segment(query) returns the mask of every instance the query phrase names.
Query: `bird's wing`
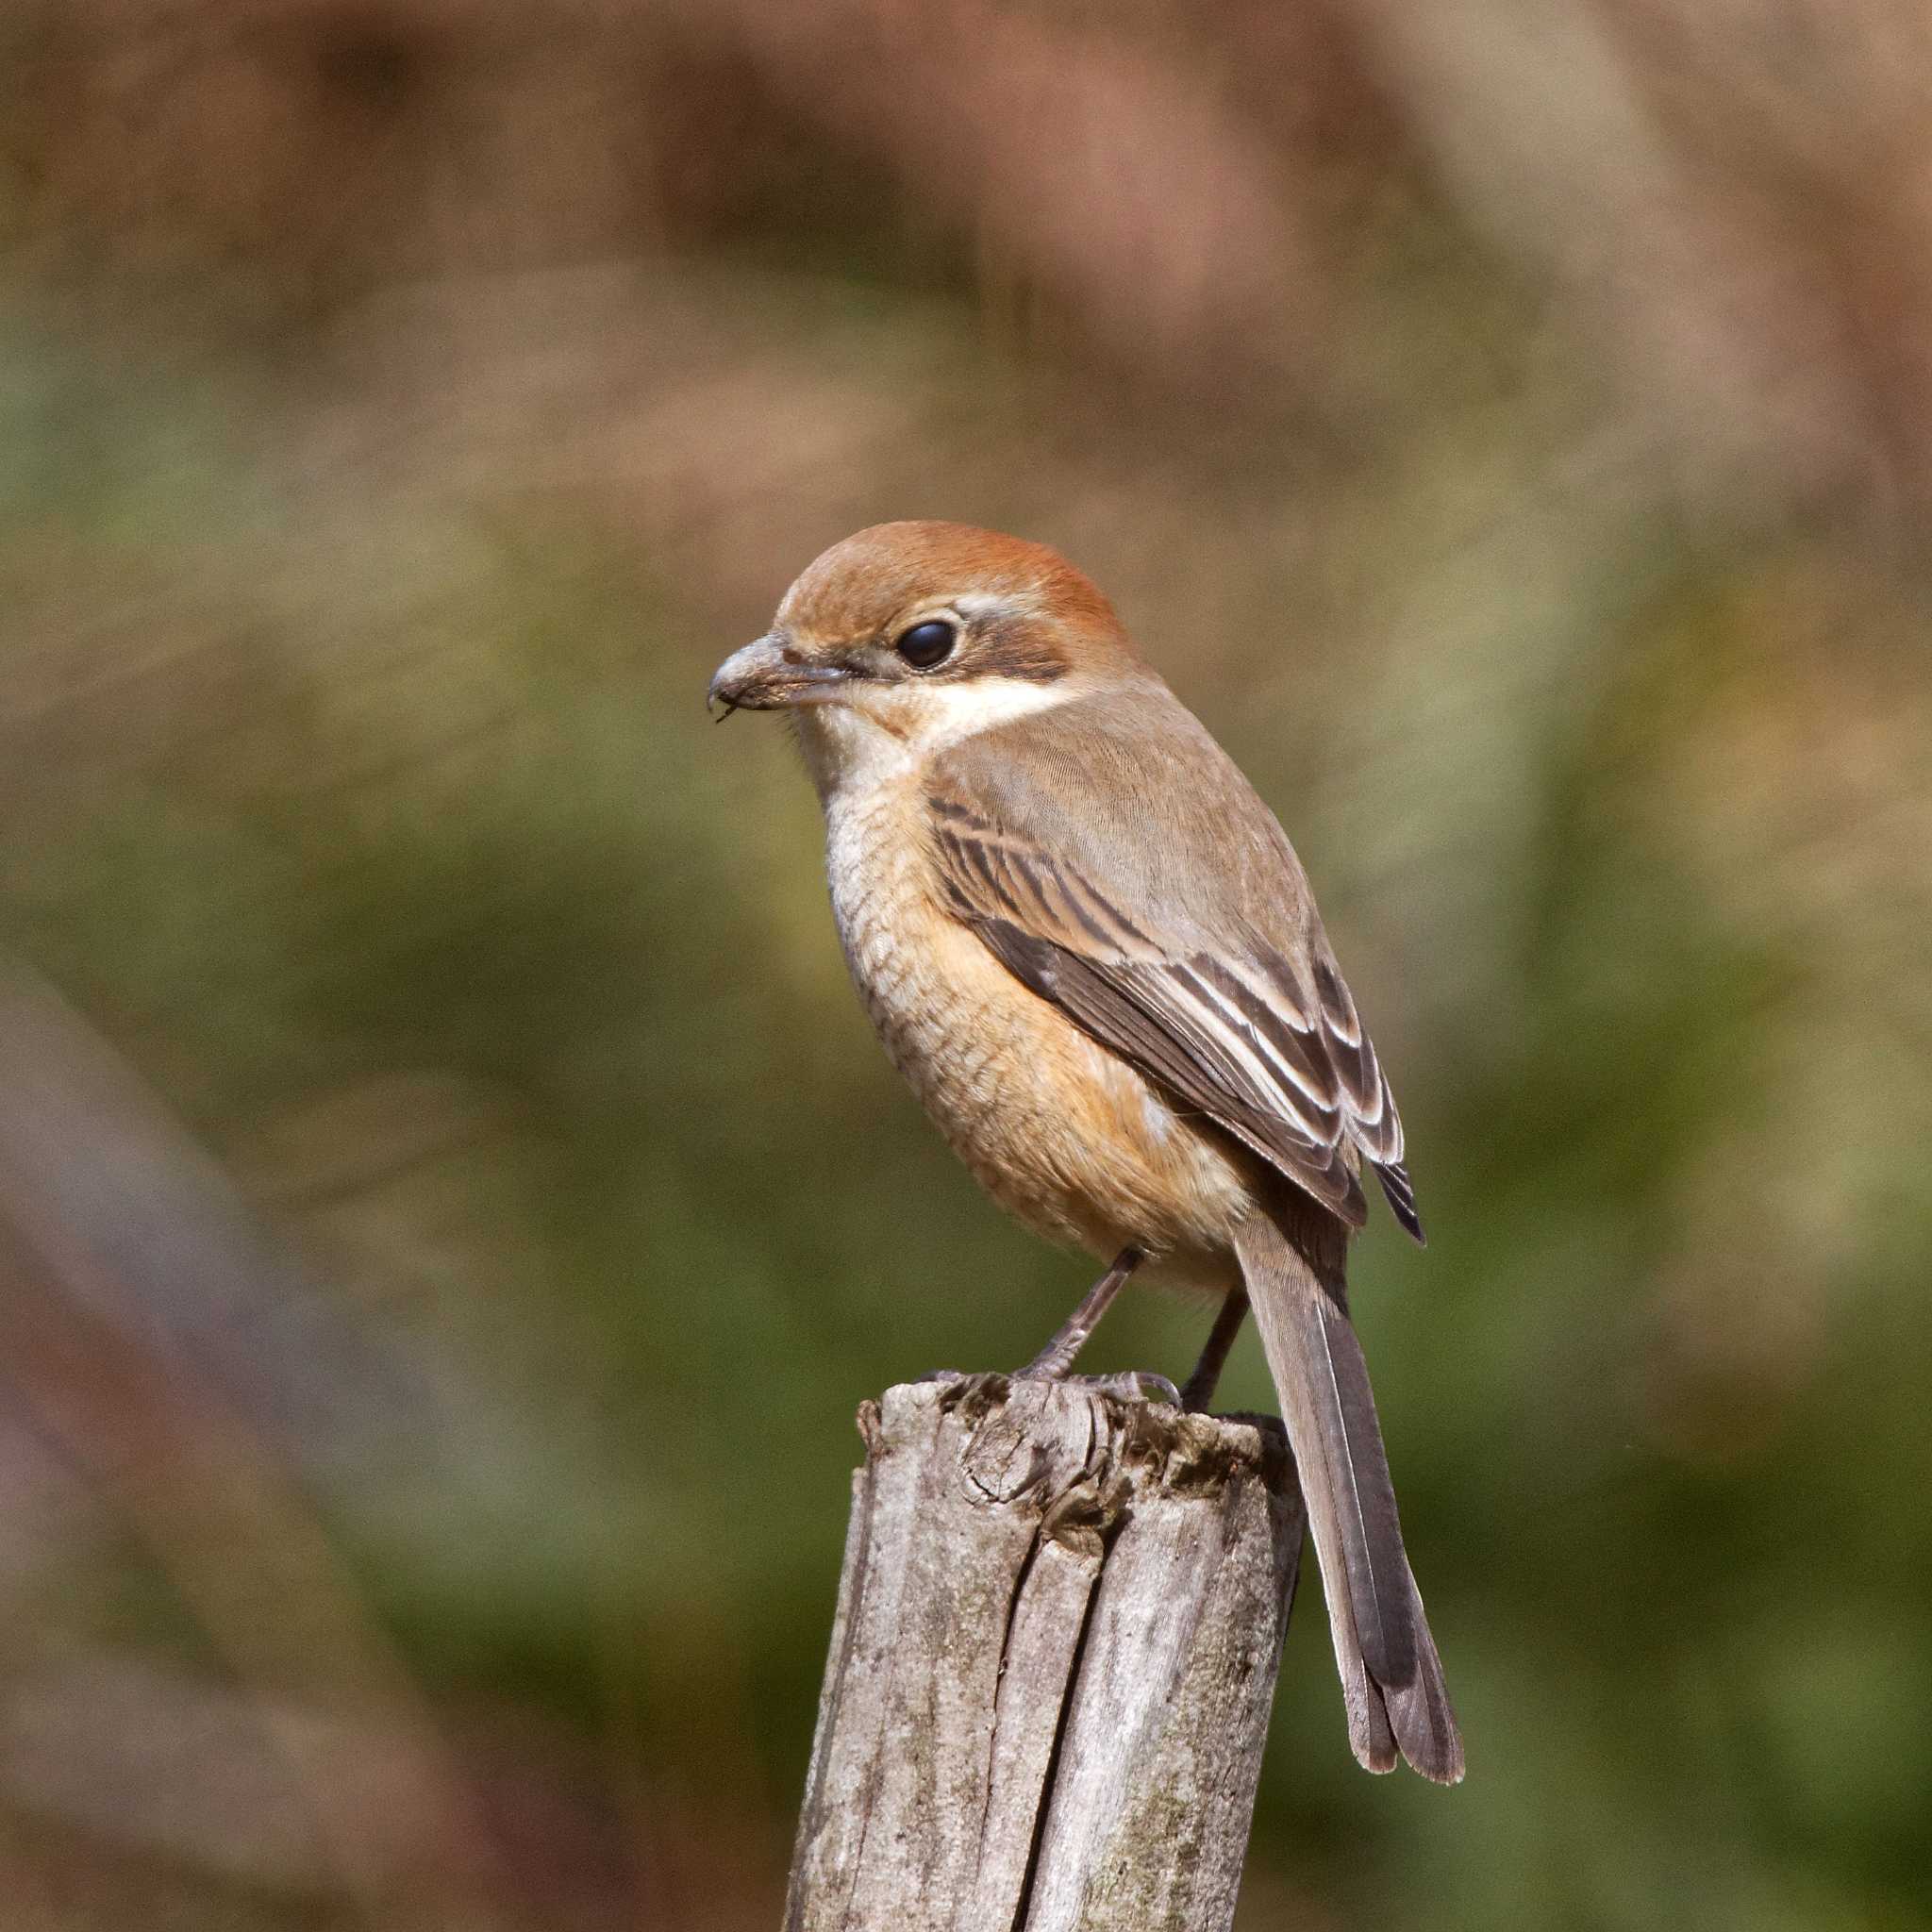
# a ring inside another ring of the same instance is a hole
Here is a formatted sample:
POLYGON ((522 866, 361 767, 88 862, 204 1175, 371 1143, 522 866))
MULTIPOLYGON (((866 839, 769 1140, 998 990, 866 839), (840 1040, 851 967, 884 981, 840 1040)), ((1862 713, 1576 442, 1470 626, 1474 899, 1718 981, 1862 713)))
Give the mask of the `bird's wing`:
POLYGON ((1395 1104, 1353 1000, 1335 965, 1297 860, 1272 815, 1198 723, 1162 687, 1124 698, 1080 699, 959 741, 931 761, 924 785, 932 850, 950 909, 1024 984, 1189 1108, 1208 1116, 1354 1226, 1367 1216, 1347 1146, 1373 1164, 1399 1222, 1422 1239, 1395 1104))

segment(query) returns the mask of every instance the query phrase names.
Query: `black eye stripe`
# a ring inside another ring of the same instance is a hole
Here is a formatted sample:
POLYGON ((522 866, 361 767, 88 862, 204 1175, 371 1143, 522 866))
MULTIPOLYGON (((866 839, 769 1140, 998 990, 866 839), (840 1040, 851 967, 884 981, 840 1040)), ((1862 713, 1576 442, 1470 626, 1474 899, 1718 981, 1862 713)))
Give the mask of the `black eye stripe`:
POLYGON ((958 637, 954 624, 937 619, 924 622, 910 627, 898 638, 894 647, 900 657, 914 669, 930 669, 943 661, 953 651, 958 637))

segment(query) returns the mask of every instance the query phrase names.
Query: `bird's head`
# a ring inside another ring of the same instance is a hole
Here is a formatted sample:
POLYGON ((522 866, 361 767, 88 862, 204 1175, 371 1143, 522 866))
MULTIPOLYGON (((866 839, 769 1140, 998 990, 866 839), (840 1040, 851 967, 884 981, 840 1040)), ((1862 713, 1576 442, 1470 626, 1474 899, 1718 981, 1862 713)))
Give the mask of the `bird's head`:
POLYGON ((911 520, 869 527, 831 547, 810 564, 785 593, 770 632, 725 659, 711 681, 708 699, 726 709, 794 709, 805 726, 808 752, 859 754, 868 740, 882 737, 916 753, 1121 679, 1146 676, 1107 599, 1084 575, 1044 545, 958 524, 911 520))

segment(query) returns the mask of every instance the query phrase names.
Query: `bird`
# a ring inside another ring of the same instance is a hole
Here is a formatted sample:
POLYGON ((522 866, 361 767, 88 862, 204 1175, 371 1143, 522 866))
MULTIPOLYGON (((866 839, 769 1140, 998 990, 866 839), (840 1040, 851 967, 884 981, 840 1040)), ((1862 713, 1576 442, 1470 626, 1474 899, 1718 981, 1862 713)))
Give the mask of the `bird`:
POLYGON ((1409 1235, 1424 1239, 1394 1100, 1288 837, 1239 768, 1139 651, 1103 591, 1051 547, 943 520, 909 520, 864 528, 817 556, 784 593, 769 631, 722 662, 706 696, 721 722, 737 710, 786 711, 824 813, 831 904, 854 983, 889 1056, 969 1170, 994 1200, 1041 1235, 1093 1253, 1108 1269, 1024 1374, 1061 1378, 1122 1285, 1135 1274, 1221 1297, 1207 1347, 1178 1398, 1204 1409, 1250 1307, 1282 1406, 1320 1568, 1354 1755, 1372 1772, 1404 1762, 1441 1784, 1462 1778, 1464 1749, 1408 1558, 1365 1360, 1348 1312, 1348 1241, 1366 1222, 1365 1168, 1409 1235))

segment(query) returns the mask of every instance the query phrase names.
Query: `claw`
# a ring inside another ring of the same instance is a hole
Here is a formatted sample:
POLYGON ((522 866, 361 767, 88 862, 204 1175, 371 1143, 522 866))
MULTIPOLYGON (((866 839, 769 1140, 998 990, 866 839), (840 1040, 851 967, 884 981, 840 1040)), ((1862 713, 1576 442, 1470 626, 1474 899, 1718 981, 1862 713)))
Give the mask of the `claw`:
POLYGON ((1095 1375, 1053 1375, 1030 1366, 1014 1373, 1013 1380, 1048 1380, 1129 1402, 1151 1401, 1182 1407, 1180 1391, 1172 1380, 1157 1373, 1132 1370, 1095 1375))

